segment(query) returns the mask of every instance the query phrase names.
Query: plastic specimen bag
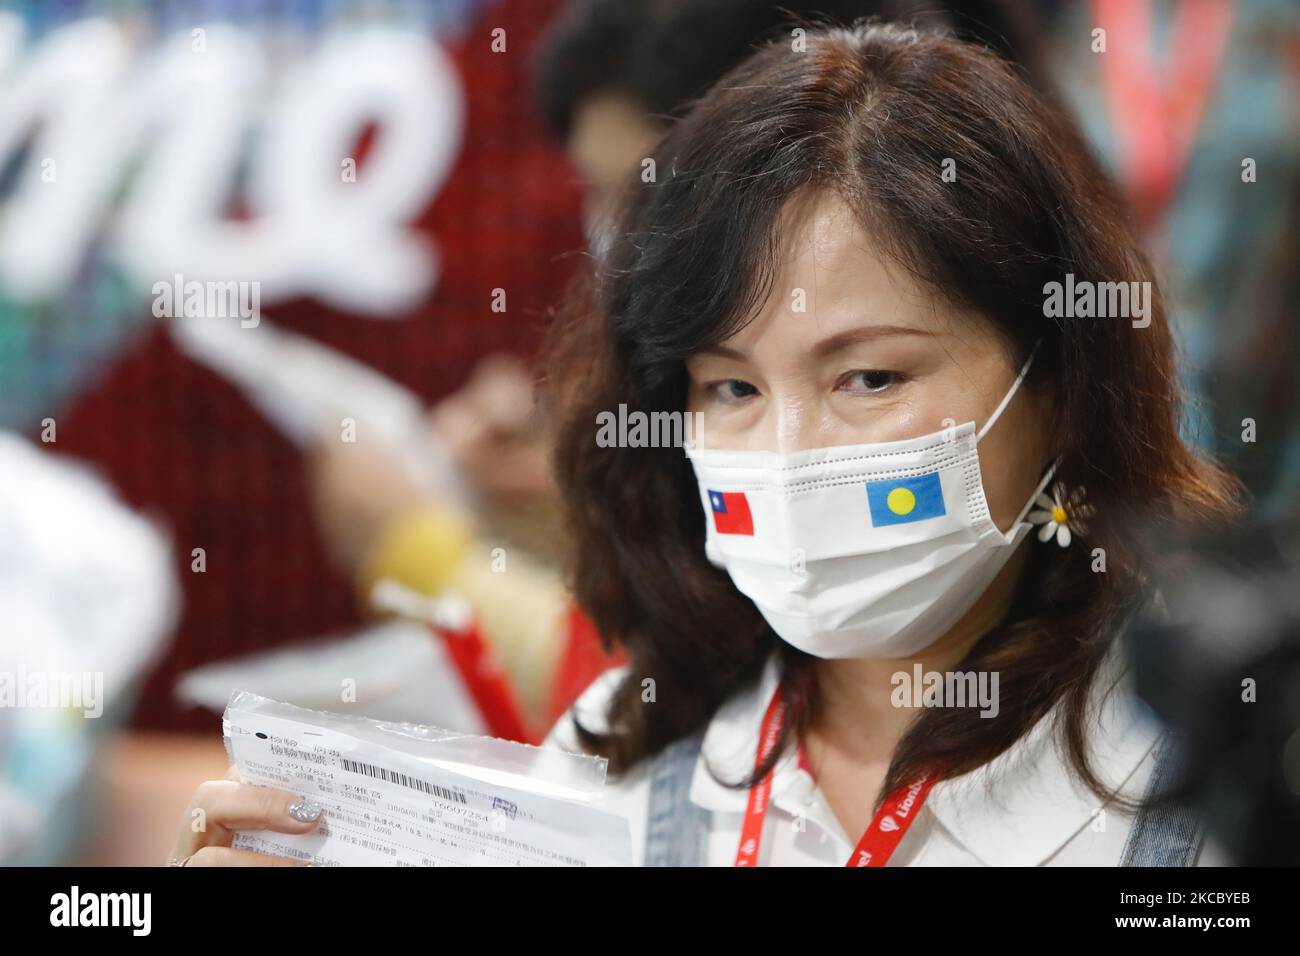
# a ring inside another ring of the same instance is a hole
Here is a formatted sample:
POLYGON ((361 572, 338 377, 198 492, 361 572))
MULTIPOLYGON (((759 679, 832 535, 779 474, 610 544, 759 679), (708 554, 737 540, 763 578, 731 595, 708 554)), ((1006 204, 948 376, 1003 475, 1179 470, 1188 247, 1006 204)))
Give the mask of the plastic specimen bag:
POLYGON ((243 783, 272 786, 299 793, 324 807, 322 824, 306 835, 293 835, 267 831, 237 833, 233 847, 312 861, 319 865, 452 866, 456 865, 561 866, 631 865, 629 821, 601 807, 606 759, 406 723, 391 723, 300 708, 242 691, 233 692, 222 720, 227 751, 243 783))

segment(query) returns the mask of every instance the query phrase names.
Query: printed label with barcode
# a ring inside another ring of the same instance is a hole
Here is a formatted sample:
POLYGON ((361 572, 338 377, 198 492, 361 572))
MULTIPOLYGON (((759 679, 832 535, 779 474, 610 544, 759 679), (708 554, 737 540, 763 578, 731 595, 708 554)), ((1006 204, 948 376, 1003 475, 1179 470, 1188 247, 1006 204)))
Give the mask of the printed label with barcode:
POLYGON ((341 756, 340 761, 345 770, 403 786, 453 802, 468 804, 467 797, 463 792, 433 784, 394 770, 347 758, 341 756))
POLYGON ((285 788, 322 805, 321 824, 300 835, 266 830, 239 830, 230 841, 233 849, 312 862, 315 866, 628 866, 633 863, 629 819, 600 804, 590 778, 597 758, 531 748, 513 752, 506 741, 461 735, 444 747, 443 732, 420 740, 401 733, 388 747, 388 728, 363 718, 311 712, 242 692, 234 694, 223 717, 224 740, 240 781, 253 786, 285 788), (573 794, 555 784, 568 780, 585 785, 573 794), (367 740, 348 733, 364 727, 367 740), (479 766, 483 776, 468 771, 479 766))

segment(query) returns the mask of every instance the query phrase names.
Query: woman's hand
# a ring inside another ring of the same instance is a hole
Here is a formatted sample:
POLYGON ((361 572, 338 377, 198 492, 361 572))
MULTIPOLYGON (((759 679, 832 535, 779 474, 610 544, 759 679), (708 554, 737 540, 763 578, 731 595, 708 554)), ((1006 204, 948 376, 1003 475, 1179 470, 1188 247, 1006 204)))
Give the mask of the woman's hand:
POLYGON ((169 864, 186 866, 304 866, 306 861, 233 849, 231 843, 237 830, 266 830, 294 834, 308 833, 318 825, 321 813, 317 807, 315 819, 299 819, 289 813, 292 806, 300 816, 308 816, 313 808, 301 796, 285 790, 239 783, 233 765, 222 780, 208 780, 198 786, 183 819, 169 864))
POLYGON ((353 444, 332 440, 321 443, 307 459, 310 495, 317 526, 330 557, 339 568, 350 574, 355 573, 360 563, 381 532, 404 511, 418 505, 424 496, 394 453, 379 442, 353 444))
POLYGON ((545 422, 535 402, 533 377, 520 359, 506 354, 493 354, 479 362, 466 386, 433 407, 429 416, 431 428, 448 449, 460 471, 472 487, 495 506, 508 509, 553 504, 558 496, 551 474, 550 441, 545 422))

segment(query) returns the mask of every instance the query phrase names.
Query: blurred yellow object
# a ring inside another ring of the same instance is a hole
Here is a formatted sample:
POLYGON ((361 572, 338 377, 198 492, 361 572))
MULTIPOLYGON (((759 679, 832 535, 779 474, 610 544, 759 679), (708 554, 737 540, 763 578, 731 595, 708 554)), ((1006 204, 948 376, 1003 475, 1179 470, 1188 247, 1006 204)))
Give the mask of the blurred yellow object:
POLYGON ((473 545, 475 529, 470 519, 454 509, 422 504, 401 512, 386 525, 370 546, 359 567, 359 581, 363 603, 367 601, 373 582, 385 577, 393 578, 422 594, 433 595, 445 590, 453 571, 465 558, 473 545))
POLYGON ((380 534, 361 563, 357 581, 364 605, 376 581, 389 577, 429 597, 450 591, 469 601, 482 635, 509 677, 528 718, 543 721, 558 663, 568 638, 571 599, 559 572, 545 567, 523 549, 503 542, 498 544, 483 537, 472 520, 457 510, 426 503, 400 513, 380 534))

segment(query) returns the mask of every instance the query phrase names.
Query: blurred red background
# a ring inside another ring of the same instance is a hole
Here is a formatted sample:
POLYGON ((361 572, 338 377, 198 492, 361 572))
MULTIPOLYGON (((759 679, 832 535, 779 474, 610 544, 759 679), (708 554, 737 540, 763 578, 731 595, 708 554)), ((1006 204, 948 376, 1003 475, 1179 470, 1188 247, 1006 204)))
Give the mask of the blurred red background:
MULTIPOLYGON (((158 518, 171 533, 184 604, 174 641, 144 686, 133 726, 146 729, 211 731, 218 718, 214 713, 177 706, 172 687, 178 674, 202 663, 320 636, 359 623, 352 584, 327 562, 311 517, 303 458, 227 382, 178 353, 162 326, 153 326, 60 418, 57 451, 98 465, 128 504, 158 518), (206 572, 190 571, 190 551, 197 546, 206 549, 206 572)), ((534 116, 530 70, 532 48, 559 3, 549 0, 492 7, 449 49, 466 97, 466 126, 454 171, 417 224, 440 248, 443 269, 430 299, 396 320, 347 315, 305 300, 267 310, 267 318, 370 363, 430 401, 461 387, 477 359, 497 350, 530 355, 572 270, 572 253, 582 247, 577 178, 534 116), (509 54, 492 53, 491 30, 506 30, 509 54), (489 308, 493 288, 506 289, 508 309, 498 314, 489 308)))

